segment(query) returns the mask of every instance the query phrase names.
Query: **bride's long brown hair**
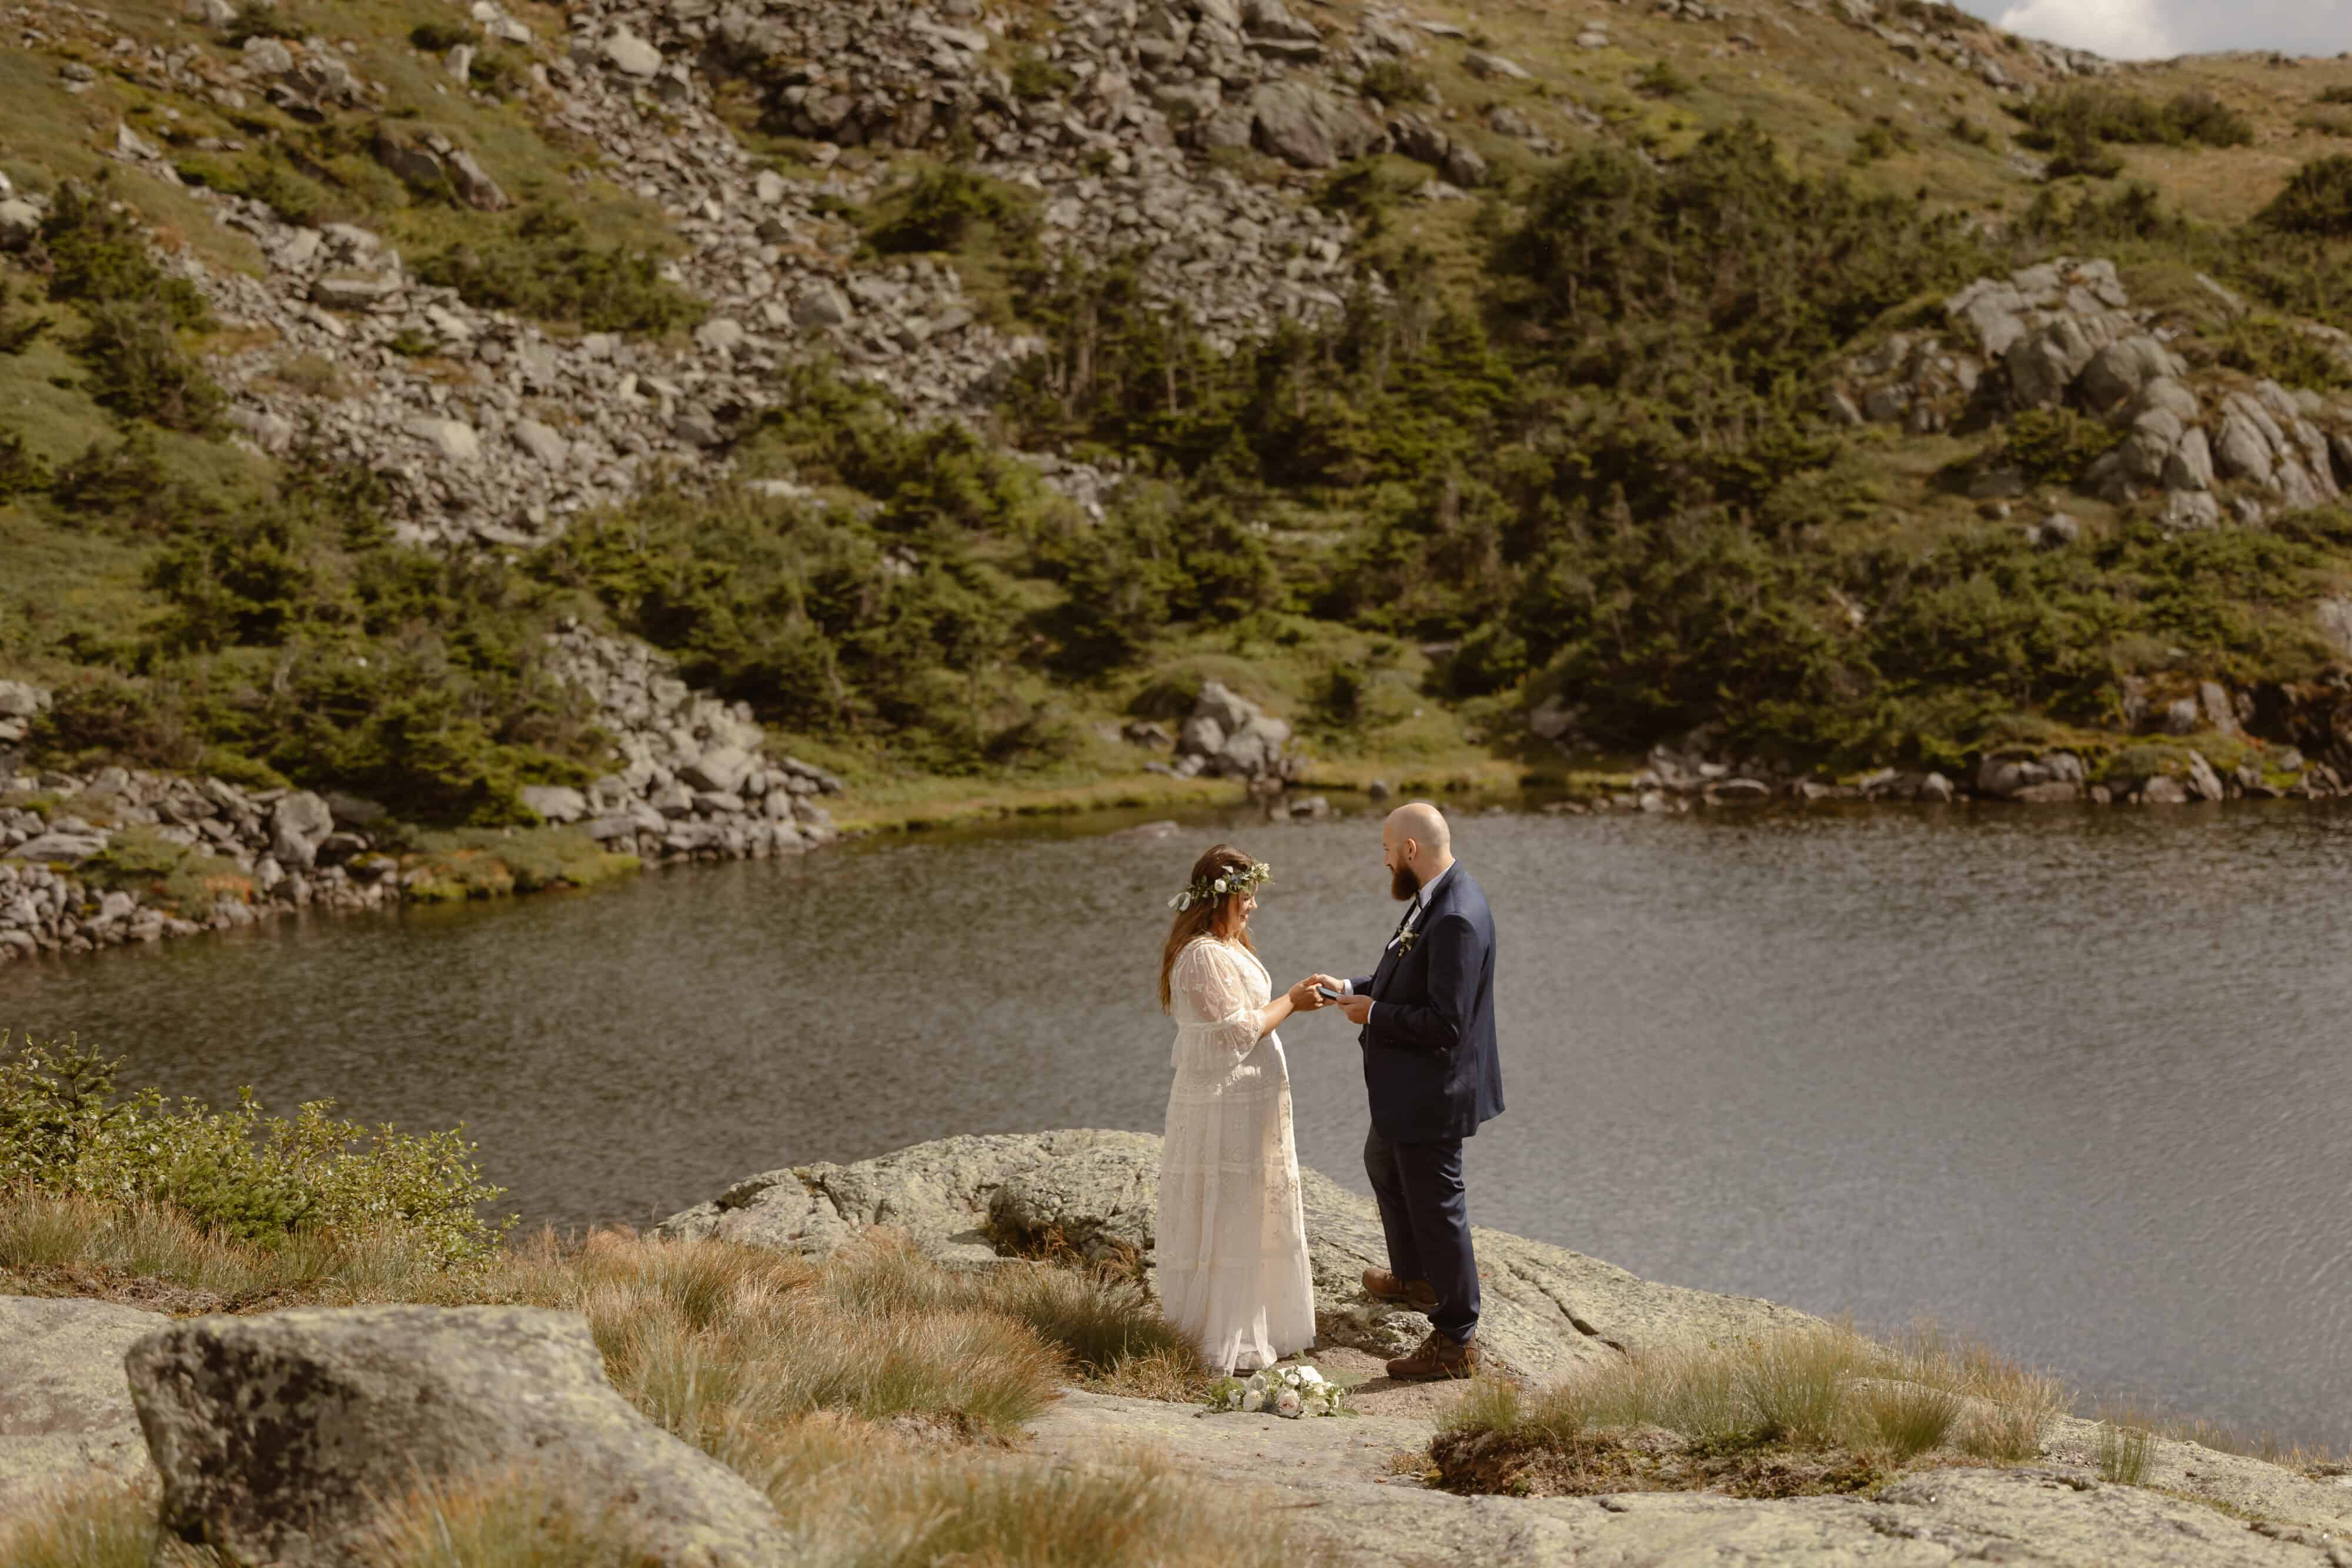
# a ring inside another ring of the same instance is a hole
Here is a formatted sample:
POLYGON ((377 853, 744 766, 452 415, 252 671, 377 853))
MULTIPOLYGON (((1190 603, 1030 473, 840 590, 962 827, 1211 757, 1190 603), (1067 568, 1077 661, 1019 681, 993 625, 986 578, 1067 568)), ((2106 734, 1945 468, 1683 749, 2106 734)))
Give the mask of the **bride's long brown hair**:
MULTIPOLYGON (((1255 950, 1245 925, 1241 923, 1238 907, 1246 892, 1235 892, 1177 911, 1164 948, 1159 980, 1159 996, 1164 1012, 1171 1009, 1171 974, 1177 956, 1189 943, 1202 936, 1216 936, 1255 950)), ((1207 850, 1193 865, 1190 878, 1194 884, 1212 882, 1219 875, 1248 869, 1254 862, 1249 855, 1229 844, 1219 843, 1207 850)))

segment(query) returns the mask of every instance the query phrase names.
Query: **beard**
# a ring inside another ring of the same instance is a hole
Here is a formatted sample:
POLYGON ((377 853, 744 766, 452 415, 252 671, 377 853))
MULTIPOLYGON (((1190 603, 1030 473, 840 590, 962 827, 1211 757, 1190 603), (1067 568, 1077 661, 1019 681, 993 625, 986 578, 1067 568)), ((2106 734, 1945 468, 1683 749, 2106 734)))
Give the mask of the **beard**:
POLYGON ((1409 901, 1414 897, 1422 885, 1421 879, 1410 866, 1401 865, 1391 871, 1391 898, 1401 902, 1409 901))

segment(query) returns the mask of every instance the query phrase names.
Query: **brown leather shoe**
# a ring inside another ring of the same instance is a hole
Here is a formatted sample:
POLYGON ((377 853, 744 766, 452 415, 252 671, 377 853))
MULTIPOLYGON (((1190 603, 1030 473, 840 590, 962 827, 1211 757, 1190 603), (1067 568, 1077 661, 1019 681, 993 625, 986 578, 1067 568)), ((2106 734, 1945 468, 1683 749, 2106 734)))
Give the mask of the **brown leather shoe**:
POLYGON ((1400 1381, 1443 1379, 1466 1379, 1475 1375, 1479 1366, 1479 1354, 1475 1343, 1457 1342, 1440 1331, 1433 1331, 1410 1356, 1388 1362, 1385 1369, 1390 1378, 1400 1381))
POLYGON ((1433 1287, 1422 1281, 1401 1281, 1393 1273, 1384 1270, 1366 1270, 1361 1276, 1364 1291, 1377 1299, 1409 1305, 1426 1313, 1439 1303, 1433 1287))

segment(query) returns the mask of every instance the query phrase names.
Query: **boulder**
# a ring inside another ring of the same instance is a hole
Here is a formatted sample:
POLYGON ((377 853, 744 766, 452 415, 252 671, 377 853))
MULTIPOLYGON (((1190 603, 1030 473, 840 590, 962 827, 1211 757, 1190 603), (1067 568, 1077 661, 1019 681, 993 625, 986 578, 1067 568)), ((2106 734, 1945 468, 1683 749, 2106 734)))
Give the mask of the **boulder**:
POLYGON ((678 779, 694 789, 734 794, 756 764, 756 758, 749 752, 735 746, 719 745, 707 749, 699 756, 678 769, 678 779))
POLYGON ((571 444, 552 428, 537 420, 523 418, 516 421, 511 431, 515 442, 534 458, 550 468, 562 469, 571 457, 571 444))
POLYGON ((2099 350, 2085 365, 2075 385, 2085 406, 2095 413, 2103 413, 2137 397, 2145 387, 2157 380, 2176 377, 2184 370, 2178 360, 2155 339, 2143 335, 2122 340, 2099 350))
POLYGON ((280 797, 271 808, 271 853, 284 867, 305 868, 314 864, 318 847, 334 829, 332 812, 324 800, 308 791, 296 790, 280 797))
POLYGON ((563 786, 528 786, 520 790, 520 798, 524 805, 548 821, 558 823, 576 822, 590 814, 587 800, 579 790, 563 786))
POLYGON ((49 706, 51 699, 49 691, 28 683, 11 680, 0 680, 0 717, 31 718, 37 716, 49 706))
POLYGON ((168 1320, 153 1312, 100 1301, 0 1297, 0 1515, 5 1515, 53 1484, 76 1485, 101 1473, 134 1479, 151 1469, 123 1372, 123 1356, 130 1347, 168 1320))
POLYGON ((2273 476, 2274 467, 2272 445, 2257 424, 2241 409, 2232 407, 2225 413, 2216 446, 2219 470, 2224 475, 2266 485, 2273 476))
POLYGON ((1386 142, 1386 131, 1369 113, 1353 103, 1344 103, 1323 91, 1295 80, 1277 80, 1259 85, 1249 97, 1255 143, 1262 151, 1300 168, 1326 169, 1364 155, 1386 142))
POLYGON ((511 200, 468 151, 458 149, 449 154, 446 162, 452 183, 459 197, 469 206, 481 211, 502 211, 513 205, 511 200))
POLYGON ((470 425, 458 420, 419 415, 407 420, 405 427, 409 434, 433 445, 443 458, 453 462, 474 463, 481 456, 479 437, 470 425))
POLYGON ((1512 60, 1487 51, 1474 49, 1465 52, 1463 59, 1464 67, 1473 74, 1490 80, 1521 80, 1528 78, 1529 73, 1512 60))
POLYGON ((1255 780, 1282 776, 1286 750, 1292 731, 1286 722, 1261 714, 1231 736, 1215 754, 1216 771, 1225 776, 1255 780))
POLYGON ((179 1322, 138 1342, 126 1357, 130 1387, 162 1484, 163 1529, 240 1560, 299 1567, 361 1562, 381 1503, 426 1483, 538 1466, 559 1489, 572 1489, 663 1563, 729 1568, 783 1561, 786 1544, 768 1500, 719 1462, 658 1429, 608 1385, 589 1322, 578 1313, 511 1307, 391 1307, 293 1310, 254 1317, 208 1317, 179 1322))
POLYGON ((380 803, 345 792, 329 791, 323 797, 336 828, 365 828, 383 820, 389 814, 387 809, 380 803))
POLYGON ((1219 682, 1207 681, 1203 685, 1195 701, 1194 716, 1213 719, 1223 733, 1229 735, 1244 727, 1263 712, 1256 705, 1234 693, 1219 682))
POLYGON ((829 283, 820 280, 804 287, 794 305, 791 315, 795 324, 808 329, 845 325, 851 319, 849 307, 838 289, 829 283))
POLYGON ((5 858, 36 863, 75 863, 97 855, 105 848, 107 841, 101 834, 53 830, 39 834, 6 852, 5 858))
POLYGON ((2210 444, 2202 428, 2191 428, 2183 433, 2167 458, 2162 473, 2162 482, 2170 490, 2202 492, 2211 489, 2216 476, 2210 444))
POLYGON ((378 124, 373 145, 376 160, 404 183, 422 192, 436 193, 446 189, 449 175, 440 158, 409 130, 388 120, 378 124))
POLYGON ((606 64, 625 75, 649 79, 659 71, 663 61, 660 51, 652 45, 624 27, 607 36, 600 46, 599 53, 606 64))
MULTIPOLYGON (((665 1236, 716 1237, 788 1253, 823 1255, 877 1223, 901 1228, 926 1249, 950 1260, 990 1263, 1003 1246, 1054 1232, 1085 1256, 1151 1260, 1160 1140, 1139 1133, 1080 1130, 948 1138, 852 1165, 820 1164, 761 1173, 662 1223, 665 1236)), ((1776 1303, 1651 1283, 1616 1267, 1549 1245, 1481 1228, 1475 1231, 1485 1297, 1479 1340, 1489 1361, 1522 1376, 1549 1380, 1576 1366, 1612 1360, 1622 1350, 1735 1337, 1813 1320, 1776 1303)), ((1428 1326, 1421 1315, 1369 1301, 1360 1288, 1363 1270, 1386 1266, 1386 1248, 1374 1204, 1309 1169, 1302 1172, 1302 1197, 1321 1340, 1379 1351, 1417 1343, 1428 1326)))
POLYGON ((1227 737, 1223 726, 1213 717, 1197 713, 1185 722, 1177 739, 1176 749, 1180 755, 1213 757, 1223 749, 1227 737))
POLYGON ((20 200, 10 199, 0 202, 0 250, 19 250, 30 246, 38 235, 42 222, 41 214, 29 204, 20 200))

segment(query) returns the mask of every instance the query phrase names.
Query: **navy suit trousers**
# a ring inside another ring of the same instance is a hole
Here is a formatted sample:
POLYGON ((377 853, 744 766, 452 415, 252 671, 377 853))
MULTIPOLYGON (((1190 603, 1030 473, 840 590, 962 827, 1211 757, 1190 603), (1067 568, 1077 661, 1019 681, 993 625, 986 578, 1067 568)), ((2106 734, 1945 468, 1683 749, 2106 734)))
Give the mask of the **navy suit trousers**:
POLYGON ((1480 1312, 1480 1293, 1467 1212, 1463 1167, 1463 1139, 1454 1138, 1430 1142, 1393 1143, 1370 1131, 1365 1145, 1365 1167, 1375 1195, 1386 1239, 1391 1270, 1402 1281, 1424 1281, 1434 1289, 1439 1303, 1431 1315, 1433 1326, 1459 1343, 1471 1342, 1480 1312))

